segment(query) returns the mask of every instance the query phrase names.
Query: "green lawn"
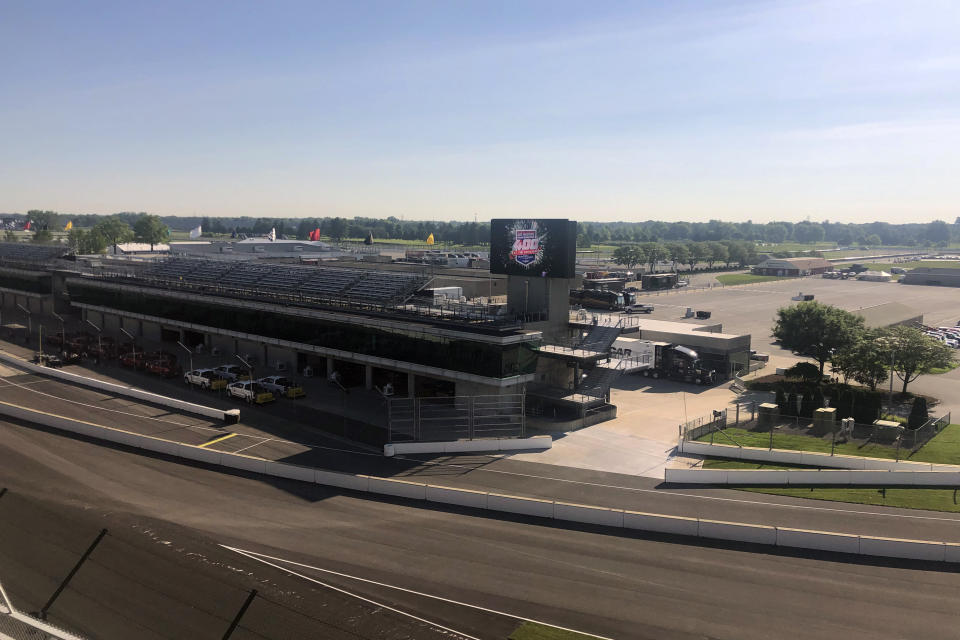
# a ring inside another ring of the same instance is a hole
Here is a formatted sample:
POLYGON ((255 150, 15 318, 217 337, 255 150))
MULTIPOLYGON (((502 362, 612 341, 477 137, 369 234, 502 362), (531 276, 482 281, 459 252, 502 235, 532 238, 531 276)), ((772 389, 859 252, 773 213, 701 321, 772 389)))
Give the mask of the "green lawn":
MULTIPOLYGON (((783 488, 747 488, 743 490, 766 494, 863 504, 953 512, 960 512, 960 493, 951 489, 895 489, 855 488, 787 487, 783 488)), ((918 451, 910 460, 943 464, 960 464, 960 424, 951 424, 918 451)), ((777 465, 731 460, 709 459, 704 461, 704 468, 715 469, 755 469, 780 470, 799 467, 792 465, 777 465)), ((890 458, 894 450, 883 446, 881 451, 872 450, 868 453, 863 453, 866 448, 853 455, 890 458), (886 451, 891 455, 879 455, 886 451)), ((808 446, 805 450, 817 450, 808 446)), ((841 453, 839 444, 836 452, 841 453)), ((804 438, 808 440, 818 440, 814 438, 804 438)))
POLYGON ((725 285, 738 285, 774 281, 793 279, 795 278, 786 277, 755 275, 747 273, 737 273, 735 274, 724 274, 716 276, 717 281, 725 285))
MULTIPOLYGON (((960 424, 950 424, 913 455, 908 460, 941 464, 960 464, 960 424)), ((831 453, 831 440, 809 436, 775 433, 773 437, 773 448, 780 449, 831 453)), ((854 443, 842 443, 835 446, 834 453, 838 454, 890 459, 895 459, 897 452, 894 447, 879 445, 868 445, 860 447, 854 443)), ((723 431, 741 446, 765 448, 770 447, 770 432, 754 432, 736 428, 727 428, 723 431)), ((713 441, 717 444, 734 444, 722 435, 715 435, 713 441)), ((700 437, 700 441, 709 441, 710 435, 700 437)))
POLYGON ((508 640, 588 640, 595 639, 596 636, 589 635, 563 630, 548 626, 530 622, 525 622, 519 627, 509 636, 508 640))

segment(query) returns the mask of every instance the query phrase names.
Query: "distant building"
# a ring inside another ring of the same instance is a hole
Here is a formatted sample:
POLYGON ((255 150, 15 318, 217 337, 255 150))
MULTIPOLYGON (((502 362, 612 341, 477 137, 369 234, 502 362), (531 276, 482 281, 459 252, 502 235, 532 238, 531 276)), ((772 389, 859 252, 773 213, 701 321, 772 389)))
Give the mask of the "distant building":
POLYGON ((891 274, 885 271, 879 271, 869 270, 861 273, 857 276, 857 280, 880 282, 889 282, 893 278, 891 274))
POLYGON ((833 268, 833 264, 828 260, 821 258, 769 258, 752 267, 752 273, 758 275, 781 276, 803 276, 820 274, 833 268))
POLYGON ((167 244, 161 243, 154 244, 129 242, 131 243, 122 243, 115 245, 113 253, 117 255, 123 254, 124 255, 149 254, 154 253, 169 253, 171 247, 167 244))
POLYGON ((934 286, 939 286, 960 287, 960 268, 948 268, 936 267, 932 268, 922 267, 911 269, 901 280, 901 284, 912 284, 934 286))
POLYGON ((296 258, 305 257, 329 259, 353 254, 320 241, 284 240, 271 240, 264 238, 251 238, 238 241, 186 241, 170 243, 170 253, 182 256, 213 258, 230 258, 244 260, 267 258, 296 258))

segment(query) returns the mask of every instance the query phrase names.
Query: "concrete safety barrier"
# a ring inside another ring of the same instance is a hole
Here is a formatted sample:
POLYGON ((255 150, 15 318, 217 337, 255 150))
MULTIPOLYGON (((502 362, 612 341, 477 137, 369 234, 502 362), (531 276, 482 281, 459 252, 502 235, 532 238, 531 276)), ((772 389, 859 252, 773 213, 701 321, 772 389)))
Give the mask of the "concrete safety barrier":
POLYGON ((678 449, 681 453, 733 459, 832 468, 856 470, 883 470, 916 471, 943 470, 960 471, 960 465, 934 465, 930 463, 855 456, 813 452, 747 447, 742 447, 726 444, 690 441, 681 441, 678 449))
MULTIPOLYGON (((583 523, 621 529, 823 551, 943 562, 960 563, 960 543, 900 539, 816 531, 640 512, 426 484, 412 481, 336 472, 294 465, 170 441, 73 419, 0 401, 0 414, 55 428, 206 464, 247 471, 258 474, 308 482, 351 490, 524 515, 560 521, 583 523)), ((953 472, 929 472, 930 476, 953 476, 953 472)), ((807 473, 866 473, 853 471, 806 472, 807 473)), ((868 472, 894 475, 900 472, 868 472)), ((914 477, 925 475, 912 471, 914 477)), ((697 471, 684 469, 667 471, 697 471)))
POLYGON ((525 438, 509 438, 465 440, 438 442, 412 442, 390 443, 384 445, 384 455, 388 457, 406 454, 484 452, 512 451, 525 450, 544 450, 552 448, 552 437, 544 435, 525 438))
POLYGON ((727 485, 748 486, 810 486, 815 485, 836 486, 902 487, 906 486, 943 487, 960 487, 960 471, 844 470, 780 470, 667 468, 664 475, 665 482, 679 484, 727 485))
POLYGON ((104 391, 110 393, 138 399, 151 403, 178 409, 190 413, 220 420, 229 423, 237 423, 240 415, 239 409, 222 410, 177 399, 136 388, 99 380, 65 371, 35 364, 0 350, 0 362, 37 374, 104 391))

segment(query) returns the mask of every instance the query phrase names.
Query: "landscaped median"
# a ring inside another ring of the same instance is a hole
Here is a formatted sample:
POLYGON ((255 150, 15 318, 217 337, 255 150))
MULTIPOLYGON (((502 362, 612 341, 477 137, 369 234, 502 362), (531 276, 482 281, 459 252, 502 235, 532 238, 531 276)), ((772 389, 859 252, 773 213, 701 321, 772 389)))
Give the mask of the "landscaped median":
POLYGON ((912 559, 960 562, 960 544, 941 541, 915 541, 814 531, 801 532, 795 529, 641 512, 537 498, 463 489, 397 479, 329 471, 239 454, 223 452, 112 428, 0 401, 0 414, 142 450, 156 452, 182 459, 264 475, 336 487, 348 490, 520 515, 556 521, 591 524, 610 528, 750 543, 912 559), (804 540, 816 541, 807 545, 804 540))

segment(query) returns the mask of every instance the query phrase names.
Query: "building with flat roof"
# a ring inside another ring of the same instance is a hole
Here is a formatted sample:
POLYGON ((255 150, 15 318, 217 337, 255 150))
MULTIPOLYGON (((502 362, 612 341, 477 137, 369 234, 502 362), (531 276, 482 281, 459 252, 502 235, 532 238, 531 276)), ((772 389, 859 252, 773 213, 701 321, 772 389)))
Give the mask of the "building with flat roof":
POLYGON ((904 275, 900 282, 904 284, 936 286, 960 287, 960 268, 924 267, 918 267, 911 270, 904 275))
POLYGON ((923 314, 908 306, 897 302, 890 302, 850 311, 863 317, 865 326, 872 329, 882 328, 899 325, 915 326, 923 324, 923 314))

